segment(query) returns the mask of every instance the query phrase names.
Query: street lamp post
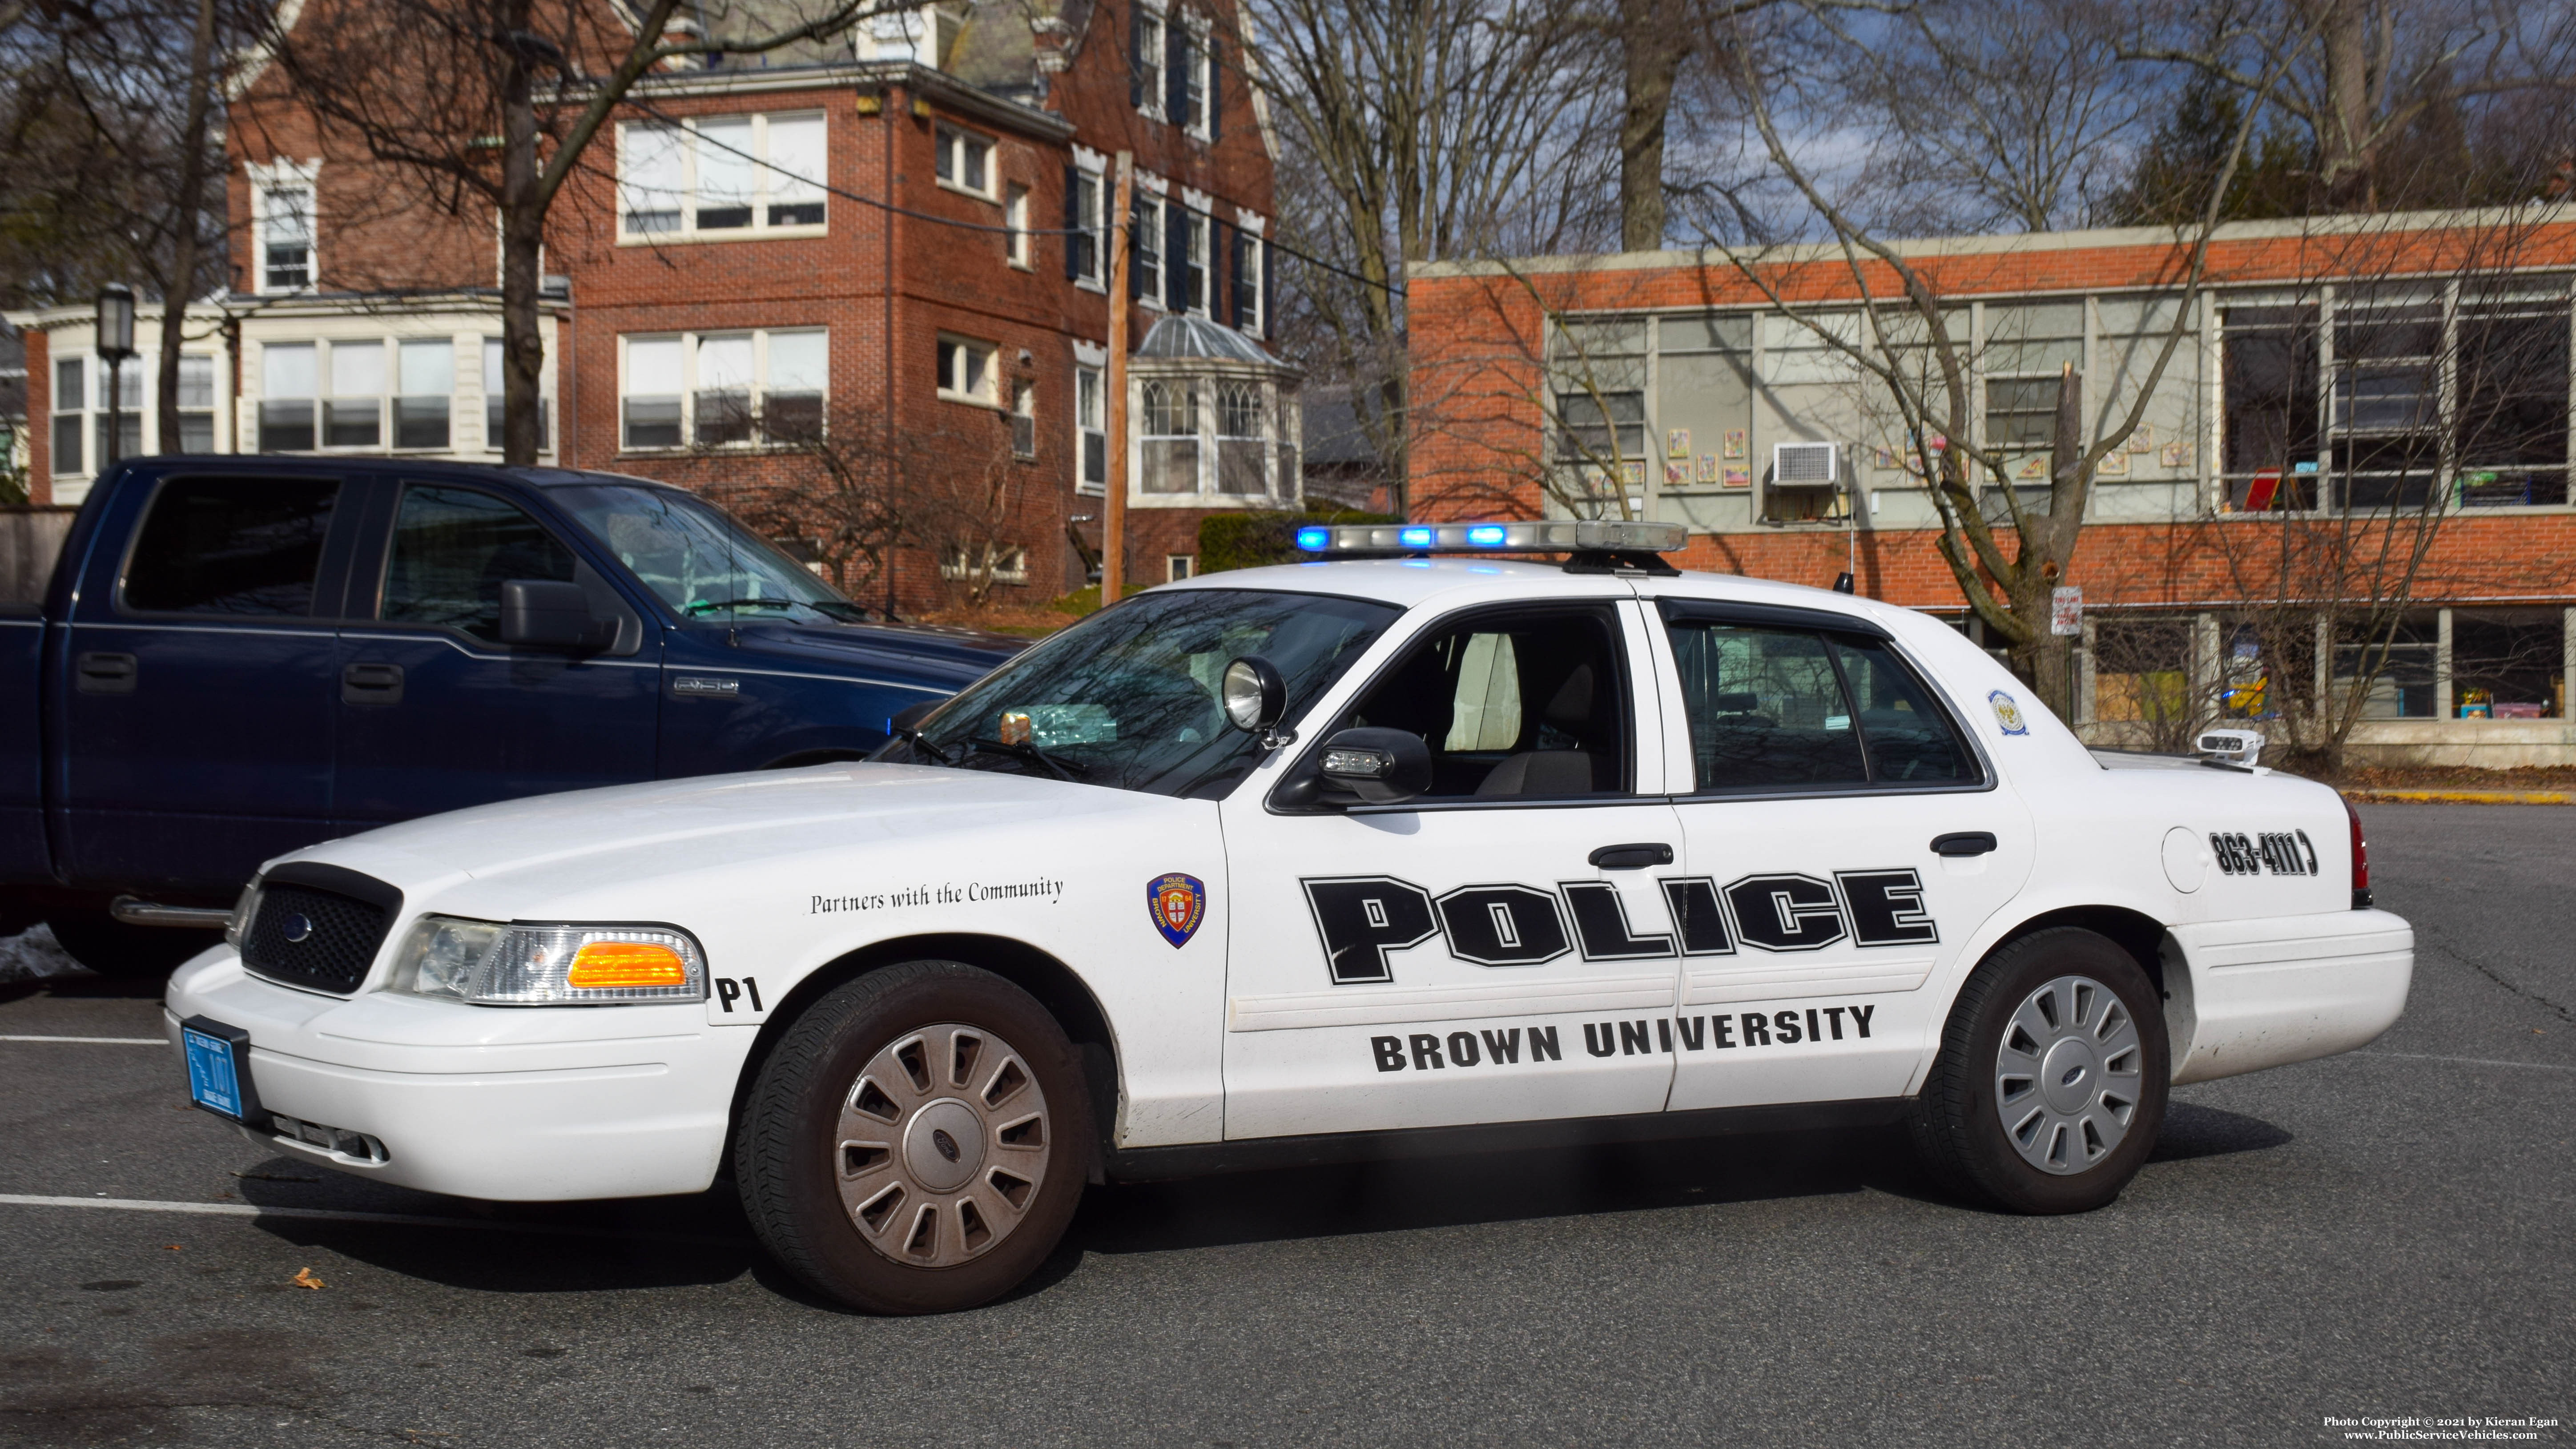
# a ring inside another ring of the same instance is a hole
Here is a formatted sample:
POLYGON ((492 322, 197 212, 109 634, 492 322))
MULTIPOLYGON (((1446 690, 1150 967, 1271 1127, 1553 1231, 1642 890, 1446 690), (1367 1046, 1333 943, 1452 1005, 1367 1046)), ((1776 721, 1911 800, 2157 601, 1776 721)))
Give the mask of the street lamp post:
POLYGON ((121 363, 136 356, 134 345, 135 296, 127 284, 111 282, 101 287, 96 304, 95 351, 108 365, 108 427, 103 449, 102 473, 119 461, 121 438, 121 363))

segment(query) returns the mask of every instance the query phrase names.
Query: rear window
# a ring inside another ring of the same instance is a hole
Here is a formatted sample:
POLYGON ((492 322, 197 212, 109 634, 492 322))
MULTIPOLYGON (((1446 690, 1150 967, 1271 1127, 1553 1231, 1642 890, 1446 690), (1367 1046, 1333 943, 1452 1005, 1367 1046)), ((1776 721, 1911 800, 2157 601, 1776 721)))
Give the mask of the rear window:
POLYGON ((1936 786, 1974 783, 1981 777, 1977 764, 1926 687, 1880 641, 1844 634, 1686 618, 1668 625, 1693 749, 1697 793, 1868 786, 1936 786))
POLYGON ((246 616, 309 616, 313 611, 316 575, 339 484, 332 479, 175 479, 163 484, 149 509, 129 563, 123 589, 123 604, 138 611, 246 616))

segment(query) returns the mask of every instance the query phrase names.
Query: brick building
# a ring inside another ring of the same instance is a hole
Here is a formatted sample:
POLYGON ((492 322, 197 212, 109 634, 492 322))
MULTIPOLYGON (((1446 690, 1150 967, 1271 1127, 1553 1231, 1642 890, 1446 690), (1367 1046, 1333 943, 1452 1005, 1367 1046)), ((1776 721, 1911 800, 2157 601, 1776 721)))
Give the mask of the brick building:
MULTIPOLYGON (((2261 718, 2249 617, 2320 588, 2344 599, 2404 583, 2412 599, 2352 741, 2364 760, 2496 764, 2576 761, 2567 695, 2576 660, 2576 516, 2568 491, 2576 215, 2535 208, 2501 212, 2231 224, 2211 244, 2203 289, 2186 286, 2188 254, 2171 232, 2141 229, 1905 242, 1896 249, 1931 287, 1969 369, 1972 442, 2005 456, 2024 498, 2045 503, 2049 431, 2065 380, 2078 385, 2087 438, 2107 436, 2144 390, 2143 426, 2099 468, 2067 583, 2084 591, 2076 715, 2098 740, 2136 739, 2161 698, 2261 718), (2297 573, 2320 550, 2346 561, 2332 582, 2297 573), (2166 335, 2179 329, 2173 356, 2147 386, 2166 335)), ((1743 258, 1675 252, 1430 265, 1408 278, 1415 417, 1409 479, 1417 517, 1620 513, 1686 523, 1686 565, 1825 586, 1848 567, 1860 593, 1970 621, 1939 537, 1921 453, 1884 386, 1851 358, 1922 365, 1930 349, 1870 330, 1859 301, 1902 303, 1897 274, 1876 261, 1855 272, 1836 247, 1792 247, 1743 258)), ((2355 647, 2326 637, 2296 668, 2320 689, 2357 673, 2355 647)), ((1980 505, 2000 515, 2000 488, 1983 484, 1980 505)))
MULTIPOLYGON (((834 472, 904 492, 920 546, 899 552, 888 586, 907 610, 945 601, 963 584, 1038 601, 1079 586, 1097 551, 1107 457, 1108 236, 1116 154, 1135 158, 1130 315, 1129 578, 1158 580, 1194 567, 1197 520, 1216 510, 1287 506, 1299 496, 1297 372, 1269 353, 1273 142, 1229 37, 1230 7, 1179 0, 979 0, 884 17, 840 45, 668 71, 643 80, 552 209, 545 262, 545 461, 670 479, 716 496, 830 569, 863 567, 836 546, 834 472)), ((500 400, 498 261, 491 220, 409 205, 363 152, 317 129, 273 71, 255 81, 230 126, 236 220, 232 291, 199 307, 210 432, 188 444, 223 451, 402 453, 497 460, 500 400)), ((97 396, 86 309, 28 316, 38 487, 75 502, 95 470, 99 448, 45 450, 49 377, 97 396)), ((126 451, 168 447, 150 421, 126 451)))

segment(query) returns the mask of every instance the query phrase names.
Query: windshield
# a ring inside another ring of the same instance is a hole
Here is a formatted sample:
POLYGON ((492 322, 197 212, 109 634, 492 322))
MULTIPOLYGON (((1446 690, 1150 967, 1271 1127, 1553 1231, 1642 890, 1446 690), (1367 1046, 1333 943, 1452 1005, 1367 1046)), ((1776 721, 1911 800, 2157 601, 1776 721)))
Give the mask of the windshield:
POLYGON ((867 613, 777 548, 711 504, 676 489, 599 485, 564 486, 549 493, 640 579, 685 619, 733 622, 764 619, 809 623, 863 621, 867 613))
POLYGON ((1316 595, 1242 590, 1193 589, 1139 595, 1041 643, 946 703, 919 725, 919 743, 892 739, 874 758, 1026 773, 1179 797, 1217 798, 1253 768, 1261 753, 1255 737, 1230 726, 1218 700, 1218 683, 1229 661, 1258 654, 1274 665, 1286 681, 1288 722, 1321 695, 1402 611, 1389 605, 1316 595))

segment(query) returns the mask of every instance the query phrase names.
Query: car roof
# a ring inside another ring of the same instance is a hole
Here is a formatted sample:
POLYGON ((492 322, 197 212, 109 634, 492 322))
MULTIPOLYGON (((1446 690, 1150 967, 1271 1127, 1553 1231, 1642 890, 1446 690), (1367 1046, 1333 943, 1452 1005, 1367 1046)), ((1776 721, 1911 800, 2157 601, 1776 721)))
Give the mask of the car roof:
POLYGON ((1291 591, 1377 600, 1409 609, 1436 599, 1442 606, 1551 597, 1623 596, 1632 582, 1650 597, 1698 598, 1838 613, 1881 622, 1913 611, 1824 589, 1736 575, 1686 571, 1675 576, 1660 575, 1569 573, 1558 564, 1497 558, 1435 557, 1331 560, 1219 572, 1164 586, 1155 590, 1248 589, 1291 591))
POLYGON ((150 468, 156 472, 231 473, 277 476, 394 472, 410 478, 457 478, 507 481, 540 488, 606 484, 684 492, 688 491, 660 480, 611 472, 497 464, 410 456, 231 454, 203 455, 162 455, 128 460, 122 467, 150 468))

